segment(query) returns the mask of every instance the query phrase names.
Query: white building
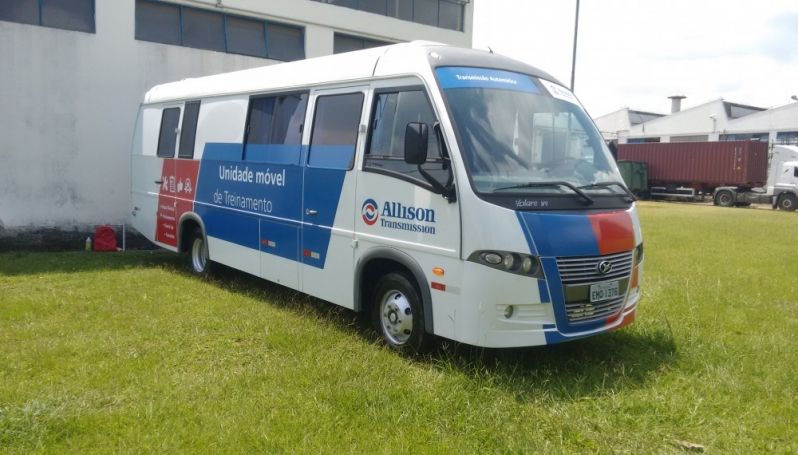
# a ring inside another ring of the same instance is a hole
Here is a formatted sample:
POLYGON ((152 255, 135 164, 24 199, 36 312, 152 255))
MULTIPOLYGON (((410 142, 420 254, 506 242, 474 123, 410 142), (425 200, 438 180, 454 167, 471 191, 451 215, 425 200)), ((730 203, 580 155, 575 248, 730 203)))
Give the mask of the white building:
POLYGON ((596 118, 596 123, 606 140, 616 140, 620 143, 649 142, 678 142, 744 140, 759 140, 785 144, 798 142, 798 103, 767 109, 717 99, 682 110, 679 96, 670 115, 640 113, 627 108, 596 118))
POLYGON ((75 0, 1 0, 0 11, 0 132, 0 237, 36 228, 84 229, 98 223, 125 223, 129 208, 129 148, 138 107, 147 88, 164 82, 218 73, 404 41, 429 40, 465 47, 471 47, 473 3, 468 0, 75 0))

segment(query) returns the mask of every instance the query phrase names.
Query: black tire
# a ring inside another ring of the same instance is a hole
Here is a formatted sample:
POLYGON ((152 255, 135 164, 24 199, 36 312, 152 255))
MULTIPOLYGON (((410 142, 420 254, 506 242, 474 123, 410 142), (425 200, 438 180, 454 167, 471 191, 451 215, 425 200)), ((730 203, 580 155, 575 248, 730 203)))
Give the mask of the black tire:
POLYGON ((795 195, 788 193, 782 194, 779 198, 778 205, 779 209, 787 211, 795 211, 798 207, 798 199, 795 195))
POLYGON ((735 202, 734 196, 732 192, 727 190, 722 190, 717 192, 714 198, 714 204, 723 207, 730 207, 734 206, 735 202))
POLYGON ((399 351, 409 354, 420 354, 430 350, 433 342, 433 336, 425 331, 424 325, 425 317, 421 297, 414 280, 402 273, 394 272, 384 275, 378 282, 372 297, 372 321, 376 329, 387 345, 399 351))
POLYGON ((207 241, 201 229, 198 227, 191 232, 188 245, 188 262, 189 268, 193 274, 205 277, 211 274, 215 264, 209 259, 207 241))

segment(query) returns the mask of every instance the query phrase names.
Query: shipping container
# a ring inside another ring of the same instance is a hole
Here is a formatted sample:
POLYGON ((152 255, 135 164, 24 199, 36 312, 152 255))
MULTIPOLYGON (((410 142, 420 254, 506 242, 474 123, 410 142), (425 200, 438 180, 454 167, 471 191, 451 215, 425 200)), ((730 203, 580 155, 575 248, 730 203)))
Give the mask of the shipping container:
POLYGON ((755 187, 764 185, 767 179, 768 165, 768 146, 767 142, 745 141, 732 141, 728 142, 649 143, 635 144, 622 144, 618 146, 618 160, 641 161, 647 163, 649 185, 671 187, 681 186, 705 192, 711 192, 718 186, 755 187))

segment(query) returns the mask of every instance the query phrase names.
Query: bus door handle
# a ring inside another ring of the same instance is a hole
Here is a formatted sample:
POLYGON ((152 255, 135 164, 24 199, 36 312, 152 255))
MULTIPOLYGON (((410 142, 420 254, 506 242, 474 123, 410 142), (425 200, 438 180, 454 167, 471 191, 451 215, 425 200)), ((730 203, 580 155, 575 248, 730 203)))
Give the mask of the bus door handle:
POLYGON ((314 216, 318 214, 318 211, 314 209, 309 209, 309 208, 305 210, 305 215, 308 216, 314 216))

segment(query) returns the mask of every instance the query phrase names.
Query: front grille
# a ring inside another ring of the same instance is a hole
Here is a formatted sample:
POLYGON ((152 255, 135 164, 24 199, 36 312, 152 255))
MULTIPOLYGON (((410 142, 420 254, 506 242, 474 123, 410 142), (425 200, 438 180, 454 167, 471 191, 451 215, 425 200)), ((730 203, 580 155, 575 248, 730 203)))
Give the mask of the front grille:
POLYGON ((566 302, 565 306, 569 322, 576 323, 588 322, 603 319, 618 313, 623 305, 625 296, 622 296, 615 299, 592 303, 586 302, 566 302))
POLYGON ((563 284, 583 284, 620 279, 630 275, 632 267, 632 251, 602 256, 583 257, 557 258, 557 263, 560 276, 563 284), (598 264, 605 260, 612 264, 612 268, 610 272, 606 274, 600 274, 597 270, 598 264))
POLYGON ((605 319, 620 312, 624 304, 632 268, 633 251, 600 256, 557 258, 558 269, 562 281, 565 298, 565 308, 569 323, 585 323, 605 319), (610 281, 619 280, 620 296, 612 299, 591 303, 589 290, 591 284, 610 281), (604 261, 609 262, 612 266, 611 270, 604 275, 598 271, 598 265, 604 261))

